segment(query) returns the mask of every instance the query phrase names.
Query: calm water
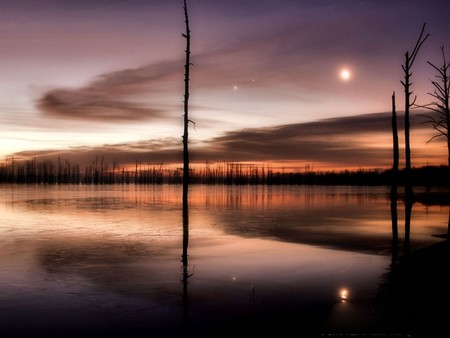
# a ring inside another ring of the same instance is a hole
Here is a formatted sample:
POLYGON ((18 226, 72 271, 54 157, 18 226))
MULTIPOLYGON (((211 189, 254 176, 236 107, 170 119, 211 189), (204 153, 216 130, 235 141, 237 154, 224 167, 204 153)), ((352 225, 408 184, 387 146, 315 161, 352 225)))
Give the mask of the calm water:
MULTIPOLYGON (((277 186, 273 187, 251 187, 193 186, 190 191, 188 265, 184 270, 181 261, 183 239, 181 186, 14 186, 2 185, 0 189, 0 336, 48 337, 98 337, 118 335, 129 337, 228 336, 232 334, 269 332, 280 333, 295 330, 297 336, 309 331, 322 336, 340 333, 351 334, 408 334, 408 322, 399 328, 376 304, 380 288, 386 281, 391 262, 392 223, 387 188, 277 186)), ((410 244, 411 251, 443 241, 434 236, 447 232, 449 207, 415 205, 412 209, 410 244)), ((404 205, 398 201, 398 217, 400 246, 398 255, 402 255, 404 230, 404 205)))

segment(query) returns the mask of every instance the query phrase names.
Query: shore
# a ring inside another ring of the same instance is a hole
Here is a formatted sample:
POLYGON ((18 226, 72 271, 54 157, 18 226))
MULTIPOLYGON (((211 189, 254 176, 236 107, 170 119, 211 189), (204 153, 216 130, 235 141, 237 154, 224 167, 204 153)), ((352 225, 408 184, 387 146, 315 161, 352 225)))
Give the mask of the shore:
POLYGON ((403 256, 393 263, 389 272, 386 277, 385 283, 381 285, 377 311, 383 317, 382 321, 388 324, 387 330, 391 333, 406 334, 413 337, 448 337, 450 333, 450 278, 448 270, 450 266, 450 246, 446 235, 442 235, 443 241, 403 256))

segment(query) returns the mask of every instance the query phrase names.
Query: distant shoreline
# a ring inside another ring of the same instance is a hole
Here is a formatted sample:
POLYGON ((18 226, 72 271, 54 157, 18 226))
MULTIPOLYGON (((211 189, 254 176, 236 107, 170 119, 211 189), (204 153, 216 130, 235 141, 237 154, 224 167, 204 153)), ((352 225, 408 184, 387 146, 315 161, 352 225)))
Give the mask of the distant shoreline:
MULTIPOLYGON (((172 168, 159 165, 136 166, 135 168, 108 167, 98 162, 83 168, 76 164, 45 161, 46 162, 28 161, 24 163, 0 163, 0 184, 82 184, 91 185, 114 184, 183 184, 182 168, 172 168)), ((330 171, 318 171, 286 172, 267 167, 236 163, 226 163, 222 166, 213 168, 208 167, 191 169, 190 178, 190 184, 222 185, 338 185, 361 186, 405 186, 405 173, 403 168, 395 177, 391 169, 369 169, 330 171)), ((413 186, 450 188, 450 173, 449 166, 426 166, 411 169, 411 181, 413 186)))

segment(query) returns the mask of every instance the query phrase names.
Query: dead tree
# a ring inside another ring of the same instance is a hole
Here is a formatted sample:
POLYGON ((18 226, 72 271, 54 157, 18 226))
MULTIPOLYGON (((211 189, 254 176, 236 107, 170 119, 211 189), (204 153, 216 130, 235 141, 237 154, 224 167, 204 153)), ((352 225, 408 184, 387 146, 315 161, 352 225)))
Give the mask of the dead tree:
POLYGON ((392 231, 392 264, 394 265, 397 259, 398 245, 398 220, 397 201, 398 197, 397 195, 399 162, 399 148, 398 133, 397 122, 396 105, 395 92, 393 92, 392 97, 392 121, 391 121, 393 137, 393 162, 391 184, 391 209, 392 231))
MULTIPOLYGON (((189 234, 188 207, 188 195, 190 175, 189 162, 189 151, 188 147, 189 141, 188 137, 189 131, 189 123, 196 124, 191 120, 189 119, 188 108, 189 94, 190 66, 192 65, 190 61, 190 40, 191 36, 190 33, 189 20, 187 6, 187 0, 184 1, 185 32, 181 35, 186 39, 185 62, 185 67, 184 82, 185 86, 184 97, 184 133, 182 137, 183 145, 183 195, 182 199, 183 203, 183 246, 182 261, 185 272, 187 271, 188 261, 188 254, 187 254, 189 234)), ((187 281, 188 276, 187 274, 183 277, 187 281)))
POLYGON ((399 146, 398 135, 397 120, 396 107, 395 92, 393 92, 392 97, 392 121, 391 121, 393 137, 393 169, 392 167, 393 175, 393 184, 397 184, 397 180, 399 165, 399 146))
POLYGON ((429 36, 428 34, 424 36, 424 34, 426 23, 424 23, 420 34, 413 50, 411 53, 408 50, 405 54, 405 62, 402 66, 404 73, 404 81, 401 82, 404 88, 405 96, 405 131, 404 129, 405 137, 405 177, 406 191, 408 195, 412 195, 411 174, 411 161, 410 138, 410 110, 414 105, 416 100, 416 96, 411 102, 411 97, 412 93, 411 88, 412 83, 410 82, 412 74, 411 69, 417 56, 418 52, 425 41, 429 36))
POLYGON ((184 8, 185 26, 186 32, 181 35, 186 39, 185 61, 184 88, 184 131, 182 139, 183 145, 183 207, 187 206, 188 193, 189 179, 189 151, 188 147, 189 141, 188 137, 189 131, 189 122, 191 122, 189 118, 188 110, 189 106, 188 104, 189 98, 189 87, 190 65, 191 67, 190 58, 190 37, 191 37, 190 33, 189 20, 187 6, 187 2, 188 1, 184 0, 184 8))
POLYGON ((433 127, 436 133, 427 143, 439 137, 445 137, 447 142, 448 161, 448 165, 450 169, 450 140, 448 136, 450 121, 450 109, 449 105, 450 97, 450 85, 449 70, 450 64, 445 55, 444 46, 441 46, 441 49, 443 61, 441 66, 439 67, 430 62, 426 62, 436 70, 437 74, 435 77, 439 80, 431 82, 434 88, 433 93, 427 93, 436 100, 426 105, 418 106, 419 107, 428 109, 431 113, 426 115, 421 115, 426 118, 425 123, 430 123, 433 127))

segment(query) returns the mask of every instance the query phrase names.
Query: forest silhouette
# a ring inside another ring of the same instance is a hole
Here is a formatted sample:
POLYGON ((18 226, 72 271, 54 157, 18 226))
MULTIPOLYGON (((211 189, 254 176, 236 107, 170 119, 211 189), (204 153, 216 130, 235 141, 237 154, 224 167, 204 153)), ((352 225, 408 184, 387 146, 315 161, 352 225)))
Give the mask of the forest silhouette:
MULTIPOLYGON (((0 164, 0 184, 87 184, 99 185, 107 184, 183 184, 183 168, 173 167, 164 164, 150 165, 145 165, 138 163, 133 167, 108 166, 101 160, 96 159, 93 163, 82 167, 67 160, 59 160, 55 162, 47 160, 41 162, 36 159, 20 162, 10 160, 0 164)), ((395 172, 391 169, 374 169, 315 171, 306 169, 295 171, 289 171, 281 168, 264 165, 234 162, 225 162, 213 164, 206 164, 190 168, 189 173, 189 184, 251 185, 328 185, 391 186, 394 180, 396 185, 404 187, 407 182, 407 178, 404 168, 395 172)), ((448 178, 448 166, 427 166, 410 169, 409 177, 414 186, 431 187, 446 187, 450 186, 448 178)))

